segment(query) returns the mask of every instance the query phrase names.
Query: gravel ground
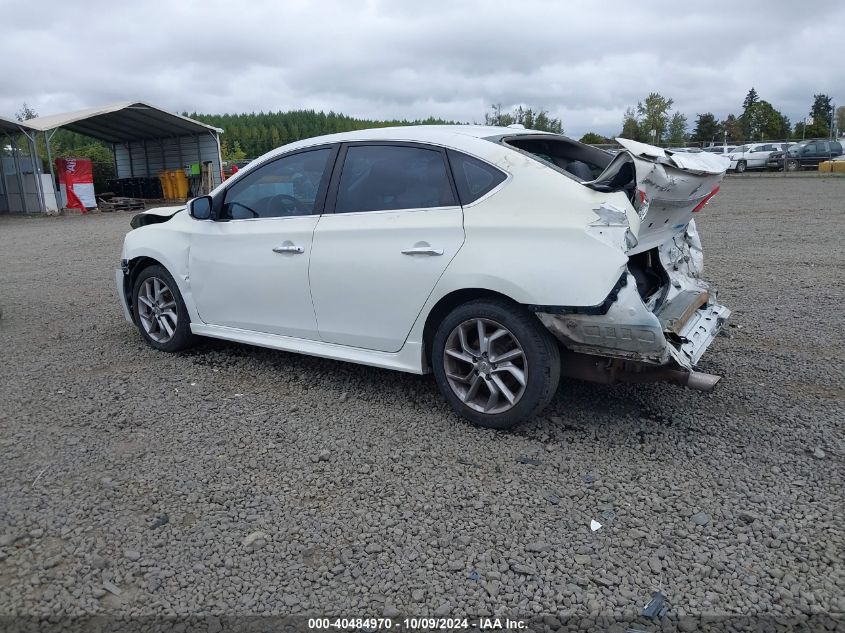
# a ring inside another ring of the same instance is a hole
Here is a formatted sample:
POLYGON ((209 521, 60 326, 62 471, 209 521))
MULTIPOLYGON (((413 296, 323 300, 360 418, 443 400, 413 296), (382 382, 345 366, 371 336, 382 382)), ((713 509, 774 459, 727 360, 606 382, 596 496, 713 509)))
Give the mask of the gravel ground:
POLYGON ((171 356, 151 350, 122 318, 112 284, 128 215, 49 218, 0 218, 0 457, 0 615, 199 615, 292 614, 362 616, 495 614, 530 618, 552 629, 570 616, 635 616, 658 588, 667 596, 671 616, 841 614, 845 611, 845 514, 843 454, 845 434, 845 281, 845 179, 729 179, 699 219, 709 277, 734 312, 729 338, 716 339, 700 368, 725 376, 713 394, 663 384, 605 386, 565 380, 544 416, 508 434, 476 429, 456 418, 440 398, 433 379, 209 340, 192 352, 171 356), (591 519, 604 525, 591 533, 591 519))

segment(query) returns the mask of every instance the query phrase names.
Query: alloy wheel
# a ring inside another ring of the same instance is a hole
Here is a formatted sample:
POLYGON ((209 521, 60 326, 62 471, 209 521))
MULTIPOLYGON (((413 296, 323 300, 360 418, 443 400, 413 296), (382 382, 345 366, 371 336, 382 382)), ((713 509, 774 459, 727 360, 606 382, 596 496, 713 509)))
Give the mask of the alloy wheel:
POLYGON ((138 290, 138 311, 141 324, 146 334, 154 341, 161 343, 166 343, 172 339, 177 329, 178 319, 176 298, 166 282, 157 277, 148 277, 141 285, 138 290))
POLYGON ((453 391, 462 402, 473 410, 487 414, 498 414, 509 410, 517 404, 525 392, 528 378, 528 363, 524 350, 513 333, 502 325, 490 319, 474 318, 462 322, 451 332, 446 342, 443 359, 445 373, 448 383, 453 391))

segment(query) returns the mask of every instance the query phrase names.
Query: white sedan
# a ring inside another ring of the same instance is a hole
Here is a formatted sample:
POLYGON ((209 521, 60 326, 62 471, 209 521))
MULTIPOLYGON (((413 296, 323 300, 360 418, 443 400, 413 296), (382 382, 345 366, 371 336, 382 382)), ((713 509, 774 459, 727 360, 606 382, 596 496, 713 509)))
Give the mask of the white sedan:
POLYGON ((562 136, 521 129, 472 126, 419 126, 366 130, 308 139, 281 147, 252 162, 206 197, 195 198, 184 208, 155 208, 135 217, 125 239, 116 281, 124 314, 152 347, 171 353, 185 348, 199 335, 415 373, 431 372, 447 401, 461 414, 482 427, 507 428, 540 412, 555 394, 561 374, 605 382, 667 380, 707 390, 719 379, 693 368, 730 314, 703 279, 701 248, 693 217, 716 192, 729 162, 710 153, 678 154, 619 138, 625 150, 614 156, 562 136))

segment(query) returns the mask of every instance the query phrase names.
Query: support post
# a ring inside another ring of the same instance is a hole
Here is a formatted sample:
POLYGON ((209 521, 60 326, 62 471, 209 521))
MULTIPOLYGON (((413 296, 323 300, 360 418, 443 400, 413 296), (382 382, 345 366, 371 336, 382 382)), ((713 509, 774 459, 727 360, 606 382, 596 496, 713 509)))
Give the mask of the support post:
MULTIPOLYGON (((8 207, 8 188, 7 184, 3 158, 3 149, 0 145, 0 196, 6 198, 6 211, 11 211, 8 207)), ((2 212, 1 208, 0 212, 2 212)))
POLYGON ((40 212, 47 214, 47 210, 46 201, 43 189, 43 184, 41 180, 41 175, 42 167, 40 158, 37 151, 37 146, 35 139, 36 131, 31 137, 28 132, 24 132, 29 142, 31 158, 32 162, 36 189, 36 195, 38 196, 40 212))
POLYGON ((126 143, 129 160, 130 173, 130 177, 134 177, 134 167, 132 155, 132 142, 130 141, 126 143))
MULTIPOLYGON (((212 137, 215 142, 217 149, 217 167, 219 170, 217 174, 220 180, 221 185, 223 181, 222 153, 219 137, 219 134, 215 131, 209 130, 208 134, 209 133, 212 137)), ((211 185, 213 189, 215 185, 215 179, 212 173, 211 185)), ((212 167, 214 167, 214 161, 212 161, 212 167)))
POLYGON ((52 137, 56 130, 54 130, 50 133, 44 132, 44 137, 48 162, 51 176, 51 183, 56 199, 57 207, 60 211, 63 207, 63 203, 60 190, 57 185, 50 144, 52 137))

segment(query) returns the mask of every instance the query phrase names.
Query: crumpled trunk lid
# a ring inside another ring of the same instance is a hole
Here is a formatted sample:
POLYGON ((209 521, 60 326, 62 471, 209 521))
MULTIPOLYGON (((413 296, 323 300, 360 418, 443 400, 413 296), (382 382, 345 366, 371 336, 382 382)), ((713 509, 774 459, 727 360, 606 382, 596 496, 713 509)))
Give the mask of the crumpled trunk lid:
POLYGON ((631 140, 619 138, 615 140, 626 149, 615 157, 598 178, 583 184, 597 190, 606 192, 626 190, 640 219, 639 226, 632 225, 637 243, 627 251, 631 255, 649 250, 664 243, 683 232, 693 217, 716 192, 730 164, 727 158, 706 152, 694 153, 674 152, 631 140))

